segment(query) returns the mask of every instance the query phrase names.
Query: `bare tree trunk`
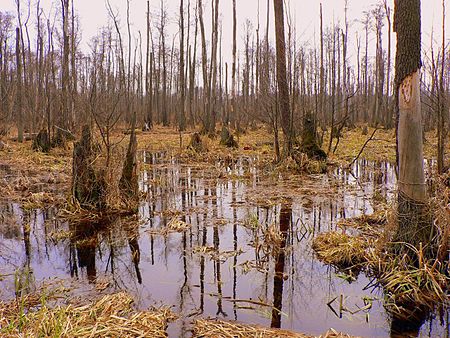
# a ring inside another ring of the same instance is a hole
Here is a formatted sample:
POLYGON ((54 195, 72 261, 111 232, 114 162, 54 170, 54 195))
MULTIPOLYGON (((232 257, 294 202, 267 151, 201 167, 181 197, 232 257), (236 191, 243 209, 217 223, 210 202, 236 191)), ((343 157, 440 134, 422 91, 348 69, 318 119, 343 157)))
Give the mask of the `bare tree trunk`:
MULTIPOLYGON (((236 4, 236 0, 233 0, 233 34, 232 61, 232 94, 231 92, 232 98, 232 106, 233 120, 237 122, 236 116, 237 112, 236 95, 236 58, 237 42, 236 35, 237 25, 236 4)), ((235 127, 237 127, 236 124, 235 127)))
POLYGON ((17 83, 16 104, 17 116, 18 138, 18 142, 22 143, 24 138, 24 128, 23 113, 22 90, 22 66, 21 55, 20 40, 21 42, 20 33, 20 29, 16 27, 16 51, 17 83))
POLYGON ((179 22, 180 28, 180 49, 179 54, 180 52, 179 74, 180 78, 179 89, 180 96, 179 117, 179 132, 186 130, 185 111, 185 74, 184 70, 185 66, 184 57, 184 1, 180 0, 180 24, 179 22))
MULTIPOLYGON (((69 0, 61 0, 62 5, 63 35, 63 49, 62 72, 62 94, 61 98, 62 108, 62 114, 58 123, 59 123, 62 128, 69 130, 73 122, 69 113, 69 98, 68 94, 69 88, 69 55, 70 51, 69 42, 69 30, 68 26, 69 4, 69 0)), ((58 137, 58 141, 64 141, 58 137)))
POLYGON ((386 17, 388 25, 388 42, 387 61, 387 65, 386 88, 386 128, 392 128, 393 118, 393 113, 391 95, 392 95, 391 90, 391 33, 392 29, 391 16, 391 8, 387 4, 387 0, 384 0, 384 4, 386 13, 386 17))
MULTIPOLYGON (((131 50, 132 52, 131 45, 132 47, 131 38, 130 16, 130 0, 127 0, 127 21, 128 43, 128 60, 127 81, 126 96, 127 100, 126 105, 126 119, 130 119, 133 108, 132 109, 131 94, 131 82, 132 78, 131 73, 131 50)), ((134 80, 133 78, 133 82, 134 84, 134 80)))
POLYGON ((376 46, 376 51, 375 90, 375 95, 374 112, 372 118, 372 122, 375 126, 382 121, 381 114, 381 108, 384 108, 383 101, 384 73, 383 55, 382 38, 383 17, 381 5, 379 5, 372 12, 375 18, 376 38, 377 39, 376 46))
POLYGON ((212 0, 212 39, 210 71, 208 95, 209 109, 208 107, 209 116, 207 126, 207 132, 210 134, 215 132, 216 116, 216 108, 214 104, 216 99, 217 77, 217 66, 218 32, 218 20, 219 4, 219 0, 212 0))
POLYGON ((203 82, 203 104, 204 108, 203 121, 203 128, 206 133, 209 129, 210 117, 210 99, 208 75, 207 48, 206 50, 206 40, 204 24, 203 15, 203 7, 202 0, 198 0, 198 9, 200 26, 202 46, 202 60, 203 82))
POLYGON ((285 44, 283 0, 274 0, 275 19, 276 39, 277 71, 277 77, 279 97, 279 101, 281 113, 282 127, 285 139, 285 148, 284 150, 286 155, 290 155, 291 153, 294 140, 294 136, 292 128, 291 116, 289 100, 289 93, 286 70, 286 51, 285 44))
POLYGON ((147 4, 146 41, 146 84, 146 108, 145 129, 150 130, 153 124, 152 107, 153 102, 152 101, 152 85, 153 79, 152 64, 153 54, 154 53, 150 54, 150 1, 148 0, 147 4))
POLYGON ((197 46, 198 26, 198 8, 196 4, 195 18, 195 22, 194 45, 193 57, 191 54, 191 49, 189 49, 189 56, 190 60, 189 62, 190 66, 189 91, 189 112, 192 125, 196 125, 196 117, 194 114, 194 105, 195 83, 195 78, 197 62, 196 61, 197 46))
POLYGON ((325 82, 324 59, 324 38, 323 23, 323 19, 322 2, 320 5, 320 87, 319 102, 320 120, 323 127, 326 121, 325 114, 325 82))
POLYGON ((445 1, 443 0, 442 3, 442 13, 443 17, 442 28, 442 44, 441 61, 439 79, 439 88, 438 99, 439 103, 438 112, 438 156, 437 154, 438 173, 440 174, 444 173, 445 167, 444 159, 445 151, 445 141, 447 136, 446 123, 446 107, 445 86, 444 79, 445 67, 446 63, 445 60, 446 52, 445 29, 445 1))
POLYGON ((160 32, 160 53, 162 53, 162 107, 161 105, 162 121, 164 126, 169 126, 169 122, 167 106, 167 70, 166 55, 165 36, 166 14, 164 7, 164 0, 161 0, 161 9, 160 28, 159 26, 160 32))
POLYGON ((75 123, 75 112, 76 102, 78 91, 78 84, 76 62, 76 42, 75 21, 74 0, 72 0, 71 7, 71 27, 70 40, 71 44, 70 48, 71 74, 71 79, 70 84, 71 88, 70 109, 71 122, 75 123))
POLYGON ((365 104, 363 118, 365 123, 369 122, 368 121, 369 105, 369 87, 368 64, 368 54, 369 36, 370 14, 369 12, 366 12, 364 20, 365 38, 365 44, 364 67, 364 102, 365 104))
MULTIPOLYGON (((432 237, 432 224, 427 219, 425 207, 427 199, 423 161, 423 147, 420 86, 421 50, 421 33, 420 0, 397 0, 395 4, 394 29, 397 35, 396 74, 395 78, 396 88, 396 99, 398 114, 397 143, 399 174, 398 183, 398 220, 399 226, 394 241, 409 243, 418 249, 421 244, 430 253, 430 241, 432 237)), ((417 253, 403 245, 395 251, 409 253, 413 259, 417 253)))
POLYGON ((344 114, 341 114, 340 119, 344 123, 346 123, 342 120, 347 118, 349 108, 348 103, 348 94, 347 71, 347 67, 348 59, 347 61, 348 38, 348 0, 345 0, 345 21, 344 26, 345 24, 344 30, 342 34, 342 49, 343 67, 342 88, 343 96, 344 110, 344 114))

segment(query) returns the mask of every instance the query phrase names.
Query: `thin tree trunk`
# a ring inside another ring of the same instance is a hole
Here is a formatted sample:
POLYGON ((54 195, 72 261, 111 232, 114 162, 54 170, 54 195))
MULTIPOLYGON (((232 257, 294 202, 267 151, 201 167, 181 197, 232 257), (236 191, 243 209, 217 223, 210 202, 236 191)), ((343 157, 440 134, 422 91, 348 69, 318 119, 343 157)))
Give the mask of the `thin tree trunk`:
POLYGON ((62 11, 63 29, 63 49, 62 72, 62 95, 61 99, 62 107, 62 114, 59 123, 62 128, 69 130, 72 124, 72 120, 69 111, 69 101, 68 97, 69 85, 69 55, 70 51, 69 42, 68 22, 69 8, 69 0, 61 0, 63 12, 62 11))
POLYGON ((442 14, 443 18, 442 27, 442 44, 441 61, 439 79, 439 90, 438 99, 439 103, 438 112, 438 157, 437 155, 438 173, 440 174, 444 173, 445 167, 444 159, 445 151, 445 140, 447 136, 446 123, 446 104, 444 77, 445 69, 446 61, 445 63, 446 57, 445 25, 445 1, 443 0, 442 3, 442 14))
POLYGON ((202 47, 202 60, 203 82, 203 103, 204 109, 203 122, 203 126, 204 132, 208 132, 209 128, 210 118, 210 99, 208 75, 207 51, 206 48, 206 40, 204 24, 203 15, 203 7, 202 0, 198 0, 198 9, 200 26, 202 47))
POLYGON ((324 38, 323 23, 323 19, 322 2, 320 5, 320 93, 319 104, 320 118, 322 126, 324 126, 326 121, 325 116, 326 116, 325 111, 325 82, 324 59, 324 38))
POLYGON ((22 68, 21 53, 20 40, 21 42, 20 35, 20 29, 16 27, 16 51, 17 83, 16 104, 17 116, 18 138, 18 142, 22 143, 24 138, 24 129, 23 113, 22 90, 22 68))
POLYGON ((185 74, 184 70, 185 66, 184 57, 184 1, 180 0, 180 49, 179 54, 180 52, 179 74, 180 78, 179 89, 180 96, 179 117, 179 132, 186 130, 185 111, 185 74))
MULTIPOLYGON (((231 92, 232 98, 232 106, 233 120, 235 121, 239 120, 236 117, 237 113, 236 94, 236 60, 237 40, 236 35, 237 25, 236 4, 236 0, 233 0, 233 36, 232 59, 232 94, 231 92)), ((237 127, 237 125, 234 126, 237 127)))
POLYGON ((150 54, 150 1, 148 0, 147 5, 146 40, 146 99, 147 103, 146 108, 145 129, 151 129, 153 124, 152 107, 152 54, 150 54))
POLYGON ((285 154, 290 155, 294 139, 293 131, 290 126, 292 126, 289 99, 289 93, 286 70, 286 49, 285 44, 283 0, 274 0, 275 18, 276 40, 277 70, 277 77, 279 97, 279 101, 281 113, 282 127, 285 139, 285 154))

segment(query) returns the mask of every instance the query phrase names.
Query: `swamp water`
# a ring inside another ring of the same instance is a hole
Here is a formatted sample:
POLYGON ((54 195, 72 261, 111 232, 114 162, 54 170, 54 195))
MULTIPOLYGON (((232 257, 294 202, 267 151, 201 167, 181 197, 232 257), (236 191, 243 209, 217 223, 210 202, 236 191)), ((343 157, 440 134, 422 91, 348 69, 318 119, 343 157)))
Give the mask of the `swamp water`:
MULTIPOLYGON (((68 281, 77 287, 79 297, 91 297, 94 293, 124 290, 132 294, 139 309, 168 304, 181 317, 168 328, 169 337, 191 337, 192 320, 199 317, 208 317, 283 328, 315 335, 321 334, 330 328, 351 334, 367 337, 407 336, 405 332, 391 334, 392 320, 383 307, 383 292, 362 274, 350 283, 345 276, 318 261, 311 248, 312 239, 320 232, 335 230, 339 220, 372 213, 377 204, 389 202, 394 197, 395 171, 391 164, 360 161, 354 164, 351 172, 339 169, 324 175, 302 176, 272 173, 259 165, 256 158, 227 159, 212 165, 183 164, 164 153, 144 153, 140 189, 147 196, 140 205, 139 220, 115 219, 105 228, 94 229, 90 226, 75 226, 56 220, 56 209, 25 211, 17 204, 0 205, 0 276, 0 298, 7 299, 14 297, 14 270, 26 270, 36 284, 56 278, 68 281), (186 227, 184 232, 168 232, 173 226, 186 227)), ((436 318, 423 324, 418 335, 426 337, 448 337, 448 313, 443 320, 436 318)))

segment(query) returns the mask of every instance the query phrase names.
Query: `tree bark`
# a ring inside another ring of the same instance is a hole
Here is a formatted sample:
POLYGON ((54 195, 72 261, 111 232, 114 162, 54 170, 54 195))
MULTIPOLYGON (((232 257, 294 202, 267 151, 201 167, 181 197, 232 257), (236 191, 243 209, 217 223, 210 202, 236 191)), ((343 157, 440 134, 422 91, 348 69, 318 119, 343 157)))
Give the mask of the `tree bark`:
POLYGON ((17 87, 16 102, 17 116, 18 138, 18 142, 22 143, 24 138, 24 128, 23 113, 22 90, 22 65, 21 58, 20 35, 20 29, 16 27, 16 46, 17 80, 17 87))
POLYGON ((277 63, 276 61, 279 102, 281 113, 282 127, 285 139, 285 154, 290 155, 291 153, 294 139, 290 109, 289 98, 289 92, 287 80, 286 65, 286 52, 285 41, 283 0, 274 0, 275 19, 276 41, 276 55, 277 63))
POLYGON ((437 155, 438 173, 443 175, 445 168, 444 158, 445 152, 445 140, 447 136, 446 122, 446 95, 445 88, 444 77, 446 62, 446 51, 445 28, 445 1, 443 0, 442 3, 442 14, 443 18, 442 25, 442 44, 441 61, 439 79, 439 87, 438 100, 439 104, 438 111, 438 157, 437 155))
POLYGON ((154 53, 150 54, 150 1, 148 0, 147 4, 146 41, 146 100, 145 129, 150 130, 153 124, 152 107, 153 102, 152 101, 152 81, 153 77, 152 70, 153 54, 154 53))
POLYGON ((210 116, 210 99, 208 73, 208 65, 206 44, 206 40, 204 24, 203 15, 203 7, 202 0, 198 0, 198 9, 200 28, 201 35, 202 53, 202 60, 203 82, 203 104, 204 108, 203 121, 203 126, 204 132, 208 132, 209 128, 210 116))
POLYGON ((180 95, 179 116, 179 131, 183 131, 186 129, 185 112, 185 74, 184 70, 185 66, 184 55, 184 1, 180 0, 180 50, 179 77, 180 75, 179 91, 180 95))
POLYGON ((236 100, 236 59, 237 41, 236 37, 237 33, 236 34, 237 26, 236 4, 236 0, 233 0, 233 36, 232 59, 232 94, 231 92, 232 98, 232 117, 235 122, 236 120, 237 109, 236 100))
MULTIPOLYGON (((395 76, 396 90, 396 102, 398 114, 397 139, 398 164, 399 168, 398 183, 398 228, 394 238, 394 242, 406 242, 418 249, 421 246, 425 247, 428 258, 432 253, 433 227, 427 214, 426 205, 427 199, 423 160, 423 149, 421 103, 420 82, 421 54, 421 23, 420 0, 395 0, 394 30, 397 34, 396 72, 395 76)), ((395 253, 409 255, 413 261, 417 262, 417 253, 404 245, 394 245, 395 253)))

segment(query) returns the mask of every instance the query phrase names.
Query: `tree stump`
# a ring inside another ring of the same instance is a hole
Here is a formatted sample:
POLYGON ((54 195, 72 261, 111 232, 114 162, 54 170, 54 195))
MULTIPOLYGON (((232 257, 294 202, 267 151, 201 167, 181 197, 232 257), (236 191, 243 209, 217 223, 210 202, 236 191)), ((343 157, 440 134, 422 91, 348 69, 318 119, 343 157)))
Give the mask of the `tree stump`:
POLYGON ((364 126, 362 131, 362 135, 364 136, 368 135, 368 127, 366 126, 364 126))
POLYGON ((84 208, 100 210, 106 208, 106 182, 102 174, 97 175, 93 163, 95 153, 92 146, 92 137, 90 127, 87 125, 83 127, 82 135, 80 141, 76 142, 74 147, 73 154, 72 194, 74 199, 84 208))
POLYGON ((122 174, 119 183, 119 188, 122 194, 124 194, 126 204, 130 206, 133 211, 137 211, 137 202, 139 199, 138 169, 137 156, 137 141, 135 129, 135 117, 133 121, 133 126, 130 135, 130 139, 127 152, 125 161, 123 167, 122 174))
POLYGON ((196 132, 191 137, 191 139, 188 147, 198 153, 204 152, 206 150, 202 141, 200 134, 196 132))
POLYGON ((223 126, 221 132, 221 137, 220 144, 231 148, 238 148, 238 144, 234 137, 225 126, 223 126))
POLYGON ((326 153, 318 146, 316 139, 316 135, 314 126, 314 122, 309 113, 306 117, 305 115, 303 130, 302 135, 301 152, 306 153, 309 158, 317 160, 325 160, 327 157, 326 153))
POLYGON ((34 139, 33 141, 32 148, 34 150, 40 152, 48 153, 50 151, 51 147, 50 138, 48 133, 46 129, 42 129, 34 139))
POLYGON ((67 144, 67 142, 72 141, 76 139, 72 132, 71 131, 56 127, 56 134, 53 140, 52 145, 54 147, 66 148, 67 144))

